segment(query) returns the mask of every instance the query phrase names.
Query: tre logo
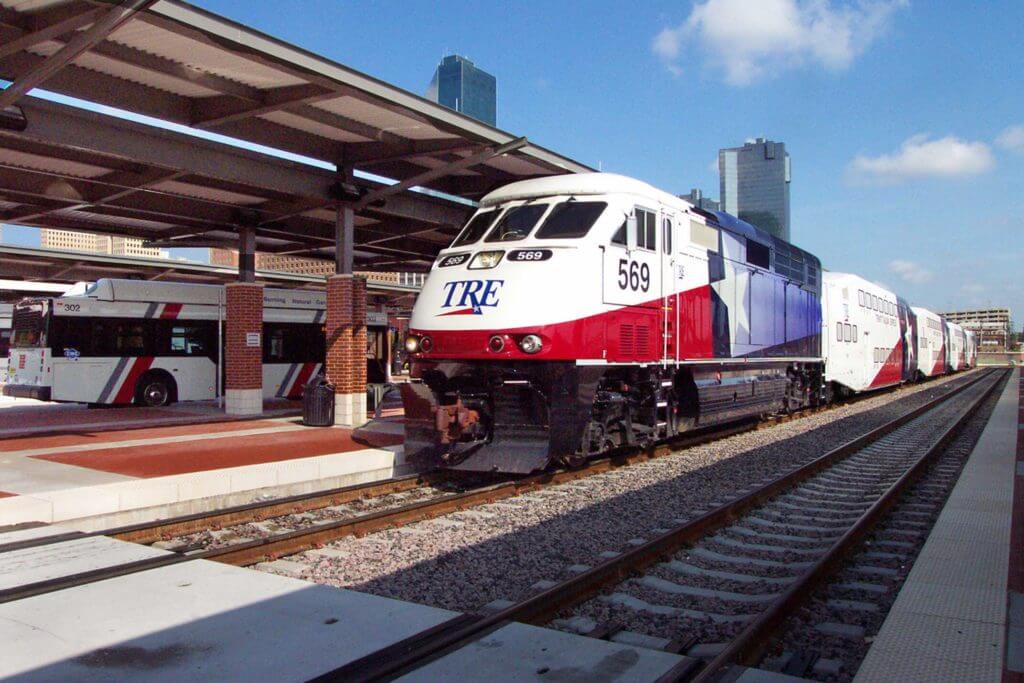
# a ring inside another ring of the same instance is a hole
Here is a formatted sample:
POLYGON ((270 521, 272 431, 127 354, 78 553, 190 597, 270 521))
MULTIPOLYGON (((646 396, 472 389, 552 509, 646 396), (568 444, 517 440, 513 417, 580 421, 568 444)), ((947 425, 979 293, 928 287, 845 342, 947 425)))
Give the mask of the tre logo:
POLYGON ((447 282, 443 285, 444 297, 441 309, 456 309, 443 312, 438 315, 481 315, 484 308, 495 307, 499 304, 499 299, 504 280, 459 280, 447 282))

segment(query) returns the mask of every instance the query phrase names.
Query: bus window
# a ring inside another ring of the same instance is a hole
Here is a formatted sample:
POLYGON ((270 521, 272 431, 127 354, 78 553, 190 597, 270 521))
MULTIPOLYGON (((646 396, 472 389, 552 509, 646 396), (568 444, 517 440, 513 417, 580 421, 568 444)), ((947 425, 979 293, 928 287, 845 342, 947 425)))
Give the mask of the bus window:
POLYGON ((115 324, 114 332, 115 342, 115 355, 134 356, 145 355, 145 337, 143 325, 137 322, 132 321, 130 322, 119 322, 115 324))
POLYGON ((197 326, 174 325, 171 330, 170 341, 170 353, 174 354, 193 355, 203 355, 206 353, 205 330, 197 326))

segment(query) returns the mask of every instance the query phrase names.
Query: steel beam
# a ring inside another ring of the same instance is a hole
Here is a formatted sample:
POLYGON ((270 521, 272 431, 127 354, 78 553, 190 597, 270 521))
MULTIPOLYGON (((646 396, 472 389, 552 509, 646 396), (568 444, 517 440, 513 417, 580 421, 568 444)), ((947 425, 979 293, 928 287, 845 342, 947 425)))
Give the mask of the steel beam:
POLYGON ((477 165, 490 159, 522 148, 528 143, 527 138, 521 137, 503 145, 488 148, 459 160, 405 179, 393 185, 382 187, 366 195, 356 203, 354 208, 358 210, 387 197, 404 191, 415 186, 424 185, 435 179, 449 175, 454 171, 466 169, 477 165))
POLYGON ((313 101, 338 98, 338 94, 315 85, 302 84, 293 86, 288 86, 262 91, 259 99, 256 103, 240 102, 234 96, 224 95, 207 98, 192 98, 191 103, 193 114, 189 123, 193 127, 206 129, 237 120, 254 117, 313 101))
POLYGON ((96 7, 82 12, 61 18, 50 23, 34 18, 30 19, 28 23, 33 29, 23 31, 22 35, 8 41, 0 47, 0 59, 16 53, 48 40, 58 39, 64 35, 92 22, 106 10, 96 7))
POLYGON ((79 33, 61 49, 47 58, 33 71, 20 77, 0 93, 0 110, 13 104, 32 89, 38 86, 73 60, 107 37, 110 33, 130 19, 138 12, 155 4, 159 0, 125 0, 121 4, 108 11, 93 23, 90 28, 79 33))

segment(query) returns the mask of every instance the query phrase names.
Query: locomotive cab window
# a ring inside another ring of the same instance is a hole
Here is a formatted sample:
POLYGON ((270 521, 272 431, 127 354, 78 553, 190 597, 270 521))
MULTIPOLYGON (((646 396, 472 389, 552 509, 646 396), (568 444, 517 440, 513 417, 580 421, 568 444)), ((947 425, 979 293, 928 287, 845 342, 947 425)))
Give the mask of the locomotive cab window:
POLYGON ((529 204, 511 208, 506 211, 487 235, 484 242, 499 242, 518 241, 526 238, 549 206, 548 204, 529 204))
POLYGON ((628 236, 627 222, 625 219, 621 225, 612 236, 611 243, 622 246, 627 246, 628 236))
POLYGON ((654 212, 637 208, 635 211, 636 221, 636 247, 652 251, 656 251, 656 224, 654 212))
POLYGON ((497 214, 497 210, 490 210, 477 213, 467 224, 461 233, 454 241, 451 246, 456 247, 477 242, 487 231, 497 214))
POLYGON ((555 206, 540 227, 535 236, 541 239, 571 239, 585 237, 589 231, 607 207, 607 202, 584 202, 571 200, 555 206))

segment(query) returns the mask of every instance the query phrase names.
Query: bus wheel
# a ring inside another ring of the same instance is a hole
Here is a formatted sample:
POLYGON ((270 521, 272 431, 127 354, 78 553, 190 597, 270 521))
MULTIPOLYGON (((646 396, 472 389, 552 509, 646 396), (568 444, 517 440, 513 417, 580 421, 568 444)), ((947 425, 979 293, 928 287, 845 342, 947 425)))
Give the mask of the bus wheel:
POLYGON ((135 400, 137 404, 149 407, 158 407, 167 405, 172 402, 172 392, 173 380, 158 374, 149 374, 142 377, 137 384, 135 400))

